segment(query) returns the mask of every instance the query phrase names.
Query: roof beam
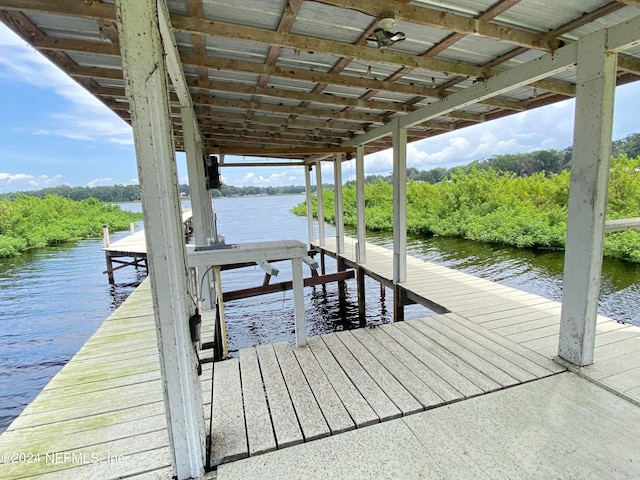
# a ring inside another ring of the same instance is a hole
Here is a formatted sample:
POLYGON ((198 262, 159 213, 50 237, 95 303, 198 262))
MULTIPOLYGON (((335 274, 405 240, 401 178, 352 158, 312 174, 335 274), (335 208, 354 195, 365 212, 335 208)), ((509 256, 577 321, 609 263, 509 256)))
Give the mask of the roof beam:
POLYGON ((558 40, 548 36, 493 23, 460 15, 446 11, 428 8, 424 6, 408 5, 397 2, 390 2, 386 0, 316 0, 323 3, 354 10, 376 17, 388 13, 394 14, 396 19, 401 19, 408 22, 446 30, 467 35, 477 35, 509 42, 525 47, 553 51, 560 45, 558 40))
MULTIPOLYGON (((327 153, 356 153, 356 147, 332 146, 324 148, 314 147, 308 148, 304 147, 288 148, 278 148, 254 149, 247 147, 221 147, 216 149, 218 153, 228 155, 255 155, 264 156, 287 155, 311 155, 327 153)), ((225 163, 224 166, 231 166, 234 164, 225 163)))
MULTIPOLYGON (((558 72, 565 70, 575 64, 576 58, 577 44, 572 44, 562 48, 551 54, 547 54, 534 60, 516 67, 499 75, 473 85, 456 94, 447 97, 421 108, 398 119, 400 128, 405 128, 430 119, 447 114, 457 109, 473 104, 480 100, 498 95, 503 92, 525 85, 558 72)), ((393 128, 390 123, 383 127, 379 127, 344 144, 346 146, 356 146, 363 143, 390 135, 393 128)))
POLYGON ((157 0, 157 6, 159 30, 164 49, 164 57, 169 77, 170 78, 181 107, 187 109, 192 112, 192 117, 194 121, 195 136, 199 141, 201 137, 194 110, 191 95, 187 84, 174 35, 170 20, 168 8, 165 0, 157 0))

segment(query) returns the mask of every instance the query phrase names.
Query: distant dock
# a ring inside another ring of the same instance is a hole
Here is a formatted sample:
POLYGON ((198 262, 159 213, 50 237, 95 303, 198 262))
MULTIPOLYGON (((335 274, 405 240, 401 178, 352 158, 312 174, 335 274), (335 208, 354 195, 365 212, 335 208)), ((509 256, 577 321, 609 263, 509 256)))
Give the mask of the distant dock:
MULTIPOLYGON (((103 273, 107 273, 110 285, 115 283, 114 273, 115 271, 128 266, 147 268, 147 250, 146 239, 144 230, 141 230, 110 244, 108 237, 108 231, 105 233, 104 248, 106 263, 106 269, 103 273)), ((183 230, 186 241, 192 231, 192 210, 190 209, 182 212, 183 230)))

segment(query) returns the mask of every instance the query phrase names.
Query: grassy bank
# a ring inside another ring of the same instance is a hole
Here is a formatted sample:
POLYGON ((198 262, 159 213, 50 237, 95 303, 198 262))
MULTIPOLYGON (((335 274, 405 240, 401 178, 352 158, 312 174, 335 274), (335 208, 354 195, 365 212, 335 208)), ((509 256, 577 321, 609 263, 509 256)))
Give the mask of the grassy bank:
MULTIPOLYGON (((407 186, 407 225, 410 232, 419 234, 455 237, 484 242, 498 243, 527 248, 564 249, 569 189, 569 171, 545 176, 543 172, 526 177, 518 177, 511 173, 472 169, 468 172, 458 171, 438 184, 410 181, 407 186)), ((632 159, 622 155, 613 159, 610 178, 607 220, 640 216, 640 157, 632 159)), ((376 183, 365 185, 365 219, 368 230, 392 231, 392 185, 381 180, 376 183)), ((605 255, 640 263, 640 230, 607 234, 605 238, 605 255)), ((345 224, 356 226, 355 185, 348 185, 343 190, 345 224)), ((326 221, 334 222, 333 191, 325 190, 323 197, 326 221)), ((305 215, 305 203, 294 207, 294 214, 305 215)), ((317 212, 316 198, 313 197, 313 212, 317 212)))
POLYGON ((130 222, 141 220, 142 214, 123 211, 119 206, 103 203, 93 198, 77 202, 55 195, 49 195, 42 199, 25 195, 20 195, 13 200, 0 200, 0 257, 10 257, 31 249, 55 245, 84 238, 101 236, 102 224, 107 224, 112 231, 128 229, 130 222))

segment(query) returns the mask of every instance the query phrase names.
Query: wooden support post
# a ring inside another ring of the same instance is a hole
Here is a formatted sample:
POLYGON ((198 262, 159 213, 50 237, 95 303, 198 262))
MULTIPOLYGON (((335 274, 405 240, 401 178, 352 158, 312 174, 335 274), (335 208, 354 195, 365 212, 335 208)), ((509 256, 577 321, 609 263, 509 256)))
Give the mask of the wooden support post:
POLYGON ((406 245, 407 241, 406 228, 406 181, 407 183, 406 161, 407 129, 399 127, 399 123, 396 118, 393 133, 393 239, 393 282, 396 284, 406 281, 406 245))
POLYGON ((294 299, 294 318, 295 330, 296 346, 299 347, 305 346, 307 342, 306 337, 306 325, 305 308, 303 286, 302 258, 294 258, 292 261, 292 276, 294 299))
POLYGON ((393 128, 393 238, 393 272, 394 294, 394 321, 404 321, 404 304, 403 291, 399 284, 406 281, 407 273, 406 245, 407 241, 406 228, 406 183, 407 179, 406 168, 406 156, 407 134, 406 128, 401 128, 397 119, 393 128))
POLYGON ((104 248, 108 248, 110 244, 109 233, 108 225, 107 224, 103 224, 103 244, 104 248))
POLYGON ((616 77, 616 54, 606 50, 607 35, 605 31, 599 31, 579 41, 578 50, 575 128, 572 160, 563 286, 563 295, 558 356, 578 366, 590 365, 593 361, 597 313, 600 287, 612 128, 614 96, 616 77))
POLYGON ((394 289, 393 320, 395 322, 404 321, 404 308, 406 301, 406 295, 404 289, 398 285, 394 285, 394 289))
POLYGON ((343 209, 342 184, 342 154, 336 154, 334 161, 334 199, 335 219, 336 241, 336 254, 344 254, 344 232, 343 209))
POLYGON ((108 281, 111 285, 115 284, 113 263, 111 257, 108 253, 105 254, 106 264, 106 272, 108 276, 108 281))
POLYGON ((312 206, 312 196, 311 187, 310 166, 305 166, 304 169, 305 184, 306 202, 306 209, 308 232, 308 242, 311 243, 314 239, 314 220, 312 206))
MULTIPOLYGON (((346 282, 343 280, 339 280, 338 283, 339 307, 342 319, 346 321, 346 282)), ((338 272, 342 272, 346 270, 344 259, 338 255, 336 258, 338 272)))
POLYGON ((380 282, 380 294, 381 300, 383 303, 386 297, 386 288, 383 282, 380 282))
POLYGON ((316 161, 316 186, 317 208, 318 230, 318 242, 320 246, 325 246, 325 232, 324 225, 325 221, 323 205, 323 195, 321 163, 320 161, 316 161))
MULTIPOLYGON (((192 221, 195 240, 196 245, 207 245, 209 238, 213 236, 213 220, 212 201, 210 192, 206 187, 206 180, 202 146, 199 140, 199 133, 196 128, 196 119, 191 107, 182 107, 181 112, 183 127, 186 159, 192 208, 192 221)), ((213 273, 210 269, 205 271, 204 278, 200 275, 197 277, 198 289, 201 284, 203 289, 199 293, 204 309, 212 309, 215 304, 214 294, 209 287, 213 280, 213 273)))
POLYGON ((365 274, 364 269, 358 266, 357 271, 357 280, 358 302, 358 313, 360 326, 362 327, 366 325, 366 295, 365 274))
POLYGON ((366 263, 366 233, 365 212, 364 173, 364 147, 361 145, 356 148, 356 206, 357 228, 357 239, 356 261, 359 263, 366 263))
MULTIPOLYGON (((200 381, 197 375, 198 362, 191 339, 189 321, 194 309, 188 290, 188 278, 182 228, 182 218, 178 190, 178 181, 173 142, 167 75, 159 26, 158 2, 154 0, 116 0, 116 7, 124 83, 130 106, 146 234, 147 251, 164 399, 173 476, 180 480, 204 475, 205 443, 204 415, 200 381)), ((160 8, 167 7, 160 1, 160 8)))
POLYGON ((133 235, 135 232, 135 225, 132 221, 129 226, 130 231, 130 235, 133 235))

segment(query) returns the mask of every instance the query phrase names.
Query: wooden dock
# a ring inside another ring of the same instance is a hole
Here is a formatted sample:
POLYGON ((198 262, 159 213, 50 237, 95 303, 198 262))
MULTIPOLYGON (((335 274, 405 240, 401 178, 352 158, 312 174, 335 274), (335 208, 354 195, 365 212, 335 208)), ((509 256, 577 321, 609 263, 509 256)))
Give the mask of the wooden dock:
MULTIPOLYGON (((479 427, 475 405, 482 405, 490 425, 525 425, 529 414, 507 406, 520 405, 528 412, 545 412, 549 407, 548 391, 563 388, 584 393, 561 401, 563 406, 596 400, 600 414, 610 413, 614 422, 628 408, 636 409, 626 416, 635 445, 640 438, 637 409, 640 404, 640 327, 619 324, 605 317, 600 318, 595 364, 572 373, 553 360, 553 343, 557 341, 558 303, 419 260, 410 258, 409 281, 403 286, 446 308, 447 312, 415 320, 312 337, 308 346, 294 349, 287 344, 262 345, 240 351, 239 358, 205 364, 202 380, 204 409, 210 441, 209 462, 225 478, 248 478, 246 469, 290 464, 290 450, 305 452, 291 478, 305 478, 309 473, 301 465, 324 452, 345 469, 340 479, 360 470, 350 455, 339 455, 326 445, 343 445, 345 441, 359 451, 361 442, 387 446, 399 443, 413 452, 404 440, 422 436, 421 415, 457 436, 446 440, 450 448, 467 449, 472 444, 479 427), (605 394, 617 400, 608 404, 599 398, 605 394), (414 427, 414 435, 404 431, 414 427)), ((0 462, 0 478, 172 478, 149 284, 146 280, 104 324, 0 438, 0 451, 27 455, 24 461, 0 462)), ((368 244, 366 269, 383 276, 391 252, 368 244)), ((445 449, 424 438, 419 443, 437 463, 451 461, 445 449)), ((536 436, 557 435, 558 424, 536 426, 536 436)), ((532 455, 518 469, 526 471, 549 458, 532 455)), ((592 440, 597 446, 616 445, 617 439, 604 436, 592 440)), ((455 469, 436 478, 457 478, 455 469)), ((482 463, 482 458, 474 457, 468 467, 482 463)), ((593 469, 601 459, 592 460, 593 469)), ((483 444, 489 455, 492 447, 483 444)), ((592 413, 591 407, 578 407, 592 413)))
MULTIPOLYGON (((407 260, 407 281, 401 284, 408 297, 417 301, 424 301, 426 306, 448 313, 470 328, 485 329, 548 358, 555 358, 557 354, 561 307, 561 303, 533 294, 409 256, 407 260)), ((597 322, 594 364, 577 370, 581 375, 585 375, 640 405, 640 327, 620 322, 599 314, 597 322)), ((345 238, 345 252, 341 256, 347 265, 364 270, 366 274, 388 285, 392 285, 392 250, 367 243, 366 263, 358 265, 355 259, 356 246, 353 238, 345 238)), ((335 257, 335 238, 328 238, 324 247, 313 246, 335 257)))
MULTIPOLYGON (((106 243, 104 248, 106 263, 106 270, 102 273, 106 273, 110 284, 115 284, 114 271, 130 266, 147 268, 147 249, 146 238, 144 230, 141 230, 112 243, 108 243, 108 233, 105 241, 106 243), (114 263, 119 265, 114 268, 114 263), (132 260, 123 260, 127 258, 132 260)), ((192 213, 191 209, 182 212, 182 217, 185 239, 186 240, 191 233, 192 213)))

